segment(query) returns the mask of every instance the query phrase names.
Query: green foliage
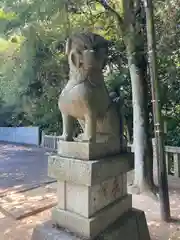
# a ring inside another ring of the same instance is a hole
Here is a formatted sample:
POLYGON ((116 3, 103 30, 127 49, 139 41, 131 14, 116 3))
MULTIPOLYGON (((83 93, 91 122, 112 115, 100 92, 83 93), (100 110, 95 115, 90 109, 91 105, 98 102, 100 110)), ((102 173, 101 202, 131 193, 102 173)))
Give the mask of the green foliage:
MULTIPOLYGON (((79 0, 77 1, 56 0, 52 1, 39 0, 23 1, 2 0, 0 4, 0 116, 0 126, 38 125, 48 133, 53 132, 61 133, 61 117, 57 104, 59 93, 66 82, 68 78, 68 68, 67 59, 64 55, 64 48, 67 37, 71 34, 77 31, 87 30, 95 32, 102 35, 113 43, 109 52, 109 60, 105 71, 106 83, 110 91, 114 91, 119 94, 124 104, 124 110, 127 122, 132 131, 132 99, 130 79, 125 51, 125 47, 122 41, 122 37, 117 34, 117 24, 114 18, 107 13, 102 6, 95 1, 91 1, 87 6, 86 1, 79 0)), ((159 73, 159 77, 162 89, 161 100, 163 108, 163 115, 167 119, 168 125, 167 144, 176 145, 180 146, 180 112, 179 108, 180 104, 180 44, 179 40, 180 36, 180 2, 177 0, 173 0, 168 5, 167 1, 155 1, 156 5, 155 15, 156 19, 157 42, 159 73)), ((123 16, 122 1, 113 0, 108 2, 113 7, 123 16)), ((152 112, 150 97, 149 92, 149 108, 152 112)))
POLYGON ((1 7, 0 10, 0 20, 11 20, 15 18, 16 18, 16 14, 13 12, 5 12, 1 7))
MULTIPOLYGON (((22 124, 27 125, 39 125, 41 128, 51 132, 60 132, 61 128, 61 116, 57 104, 60 91, 67 80, 68 68, 67 60, 63 54, 65 38, 65 29, 59 33, 56 28, 52 29, 46 24, 32 24, 23 31, 23 41, 16 39, 14 35, 10 37, 10 41, 3 39, 4 46, 2 50, 3 53, 2 58, 2 62, 0 67, 1 75, 1 84, 0 93, 7 106, 2 109, 4 116, 7 125, 14 125, 18 126, 22 124), (8 51, 11 45, 13 45, 12 51, 8 51), (9 109, 13 110, 10 117, 9 113, 9 109), (6 54, 8 55, 9 59, 7 58, 6 54)), ((62 27, 59 23, 59 28, 62 27)))
POLYGON ((156 27, 157 33, 158 53, 159 75, 159 79, 161 82, 162 92, 161 96, 161 100, 163 108, 163 115, 166 117, 168 125, 167 144, 178 146, 180 146, 180 114, 179 110, 180 98, 180 68, 179 64, 180 60, 180 44, 179 40, 180 36, 180 3, 178 0, 174 0, 170 2, 164 1, 158 1, 156 7, 156 27))

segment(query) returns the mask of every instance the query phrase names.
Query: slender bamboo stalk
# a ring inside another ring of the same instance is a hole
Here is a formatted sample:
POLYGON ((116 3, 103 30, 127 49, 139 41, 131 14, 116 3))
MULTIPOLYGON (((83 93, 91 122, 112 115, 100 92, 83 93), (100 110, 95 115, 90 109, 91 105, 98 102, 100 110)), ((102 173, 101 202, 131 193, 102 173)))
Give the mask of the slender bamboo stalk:
POLYGON ((170 208, 169 201, 168 184, 167 177, 166 164, 164 148, 164 136, 162 124, 161 106, 160 101, 160 96, 159 92, 160 88, 158 79, 157 64, 156 44, 155 33, 154 21, 153 6, 153 1, 151 0, 143 0, 146 12, 147 39, 148 43, 149 63, 150 72, 151 78, 152 103, 153 104, 154 126, 156 145, 157 156, 158 168, 159 192, 160 201, 160 205, 161 217, 163 221, 169 221, 170 219, 170 208))

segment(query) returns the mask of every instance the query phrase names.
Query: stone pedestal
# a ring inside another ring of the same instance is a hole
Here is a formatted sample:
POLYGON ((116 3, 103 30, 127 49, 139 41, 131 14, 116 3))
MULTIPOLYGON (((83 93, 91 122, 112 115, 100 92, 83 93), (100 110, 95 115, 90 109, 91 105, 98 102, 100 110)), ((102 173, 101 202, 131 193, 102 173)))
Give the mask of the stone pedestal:
MULTIPOLYGON (((150 240, 150 238, 148 228, 146 222, 145 216, 143 212, 136 209, 132 209, 119 218, 111 225, 104 231, 95 238, 92 240, 146 240, 150 240)), ((34 230, 32 239, 35 240, 85 240, 86 238, 79 236, 78 235, 71 232, 66 229, 60 227, 56 227, 54 223, 50 221, 38 226, 34 230)))
POLYGON ((76 142, 78 141, 71 142, 59 141, 58 146, 58 153, 60 156, 77 159, 88 160, 98 159, 104 157, 115 155, 120 153, 121 147, 120 141, 111 140, 107 142, 106 142, 86 143, 88 142, 76 142))
POLYGON ((133 168, 133 155, 130 153, 122 153, 115 156, 104 157, 104 152, 108 144, 97 146, 91 146, 87 143, 72 143, 64 142, 59 148, 58 155, 49 157, 48 170, 49 176, 57 179, 57 186, 58 204, 52 211, 52 221, 35 229, 32 238, 33 240, 66 239, 106 239, 117 240, 121 239, 121 235, 126 233, 122 239, 150 240, 148 229, 146 225, 146 220, 143 213, 136 210, 132 210, 132 196, 127 194, 127 172, 133 168), (126 237, 128 231, 133 232, 133 236, 126 237), (52 222, 62 229, 53 228, 52 222), (95 157, 93 156, 98 156, 98 160, 87 160, 95 157), (144 229, 139 228, 140 223, 146 227, 144 229), (70 156, 67 158, 69 146, 70 156), (137 234, 143 234, 142 238, 137 234), (46 233, 48 228, 49 234, 46 233))

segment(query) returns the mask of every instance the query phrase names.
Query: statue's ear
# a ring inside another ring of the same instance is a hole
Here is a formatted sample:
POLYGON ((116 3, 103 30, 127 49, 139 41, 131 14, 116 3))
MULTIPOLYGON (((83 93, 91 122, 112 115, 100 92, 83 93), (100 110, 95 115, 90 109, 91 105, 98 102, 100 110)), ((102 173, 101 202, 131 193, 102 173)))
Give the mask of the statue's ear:
POLYGON ((74 65, 76 66, 74 67, 80 68, 80 57, 78 53, 74 51, 71 51, 71 60, 74 65))
POLYGON ((68 40, 67 38, 65 49, 65 54, 69 55, 71 47, 71 42, 72 42, 70 38, 68 40))

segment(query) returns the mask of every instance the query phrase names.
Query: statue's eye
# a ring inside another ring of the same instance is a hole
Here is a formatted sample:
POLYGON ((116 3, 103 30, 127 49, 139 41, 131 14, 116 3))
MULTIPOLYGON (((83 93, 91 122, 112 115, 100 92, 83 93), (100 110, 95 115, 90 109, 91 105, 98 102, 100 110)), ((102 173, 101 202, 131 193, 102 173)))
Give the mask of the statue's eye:
POLYGON ((85 44, 84 46, 84 50, 88 50, 88 48, 85 44))

